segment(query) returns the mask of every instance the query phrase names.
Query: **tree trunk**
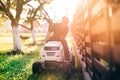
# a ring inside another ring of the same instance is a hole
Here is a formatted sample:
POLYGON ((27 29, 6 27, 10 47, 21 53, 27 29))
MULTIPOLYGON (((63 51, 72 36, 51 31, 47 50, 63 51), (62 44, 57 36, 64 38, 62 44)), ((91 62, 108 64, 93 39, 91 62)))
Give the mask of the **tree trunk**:
POLYGON ((50 24, 48 30, 47 34, 45 40, 46 38, 46 41, 50 40, 50 39, 52 35, 51 31, 52 33, 52 29, 54 25, 53 23, 48 23, 50 24))
POLYGON ((17 26, 13 26, 12 28, 13 40, 14 47, 14 51, 21 51, 20 36, 19 35, 18 27, 17 26))
POLYGON ((31 34, 32 32, 33 44, 36 44, 36 38, 34 30, 32 28, 31 34))

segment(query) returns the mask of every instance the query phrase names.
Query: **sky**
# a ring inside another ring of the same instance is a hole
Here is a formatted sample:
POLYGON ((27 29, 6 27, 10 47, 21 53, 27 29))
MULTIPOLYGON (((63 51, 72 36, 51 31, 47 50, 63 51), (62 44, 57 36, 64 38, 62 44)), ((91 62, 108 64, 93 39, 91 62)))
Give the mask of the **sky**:
MULTIPOLYGON (((55 22, 59 22, 62 18, 64 16, 65 16, 69 17, 69 21, 71 22, 76 9, 76 8, 78 5, 82 0, 53 0, 50 4, 46 4, 45 6, 45 10, 49 13, 48 14, 53 21, 55 22)), ((36 2, 38 1, 32 1, 28 3, 33 6, 35 8, 37 8, 39 4, 39 3, 36 2)), ((23 17, 27 15, 27 14, 25 11, 22 15, 23 17)), ((22 19, 21 22, 22 24, 22 19)))
POLYGON ((77 6, 78 6, 78 3, 82 0, 55 0, 49 4, 46 5, 45 8, 48 13, 53 20, 54 21, 56 22, 61 20, 62 17, 65 16, 69 17, 70 21, 71 21, 74 14, 77 6))

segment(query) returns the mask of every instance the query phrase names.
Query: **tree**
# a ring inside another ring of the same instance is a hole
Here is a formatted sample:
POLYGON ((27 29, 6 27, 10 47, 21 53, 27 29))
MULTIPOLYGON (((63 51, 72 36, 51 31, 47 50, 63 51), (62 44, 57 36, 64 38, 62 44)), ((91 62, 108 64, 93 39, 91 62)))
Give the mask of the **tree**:
POLYGON ((49 40, 49 39, 51 35, 51 30, 54 25, 54 23, 52 19, 50 17, 46 10, 43 8, 41 11, 45 20, 48 22, 49 26, 48 33, 47 31, 46 41, 49 40))
MULTIPOLYGON (((25 5, 29 7, 29 9, 27 13, 27 20, 26 18, 25 23, 29 23, 31 26, 29 29, 27 26, 19 24, 23 27, 26 28, 26 29, 31 31, 33 40, 33 44, 36 44, 36 39, 34 31, 34 24, 33 26, 34 21, 36 21, 40 19, 44 19, 43 18, 42 14, 43 16, 42 10, 44 10, 44 5, 50 3, 51 1, 52 0, 47 1, 49 0, 45 1, 46 0, 42 1, 38 0, 39 6, 38 4, 37 8, 35 8, 32 6, 28 4, 25 5)), ((28 9, 28 8, 27 7, 27 9, 28 9)))
MULTIPOLYGON (((20 35, 19 37, 18 26, 20 20, 22 11, 24 10, 23 7, 24 5, 31 1, 37 1, 41 2, 41 3, 45 1, 48 2, 51 0, 0 0, 0 11, 4 14, 6 18, 10 19, 12 27, 13 40, 14 50, 16 52, 21 52, 20 35), (11 11, 14 10, 15 12, 15 13, 11 11)), ((31 22, 31 28, 32 30, 33 26, 32 23, 33 25, 32 21, 34 20, 29 21, 31 22)), ((35 17, 36 15, 35 11, 34 13, 35 15, 31 17, 35 17)), ((37 13, 37 10, 36 11, 37 13)))
POLYGON ((7 17, 8 18, 11 20, 12 30, 13 37, 14 51, 21 51, 21 47, 19 34, 18 29, 18 25, 20 18, 20 16, 22 12, 23 5, 30 1, 31 0, 8 0, 4 1, 6 0, 2 1, 0 0, 0 11, 2 11, 7 17), (16 15, 11 12, 11 8, 12 10, 14 8, 16 12, 16 15))
MULTIPOLYGON (((49 39, 51 36, 51 31, 54 26, 56 22, 50 18, 50 17, 47 11, 43 8, 41 11, 43 15, 45 21, 46 20, 48 22, 49 26, 46 38, 46 40, 50 40, 49 39)), ((56 15, 54 15, 54 20, 56 17, 56 15)), ((58 19, 57 21, 59 21, 58 19)))
MULTIPOLYGON (((32 6, 28 4, 26 6, 30 7, 29 8, 27 15, 27 20, 26 18, 25 23, 29 24, 28 23, 32 26, 29 28, 27 26, 20 24, 22 27, 26 28, 26 29, 31 31, 33 40, 33 44, 36 44, 36 39, 34 31, 34 27, 33 22, 39 20, 39 19, 42 20, 46 20, 51 26, 52 22, 52 21, 49 16, 47 12, 45 11, 44 6, 44 5, 49 3, 53 0, 48 0, 50 1, 46 0, 48 1, 43 0, 45 1, 38 1, 39 4, 37 8, 35 8, 32 6)), ((27 9, 28 9, 28 8, 27 7, 27 9)), ((49 34, 49 31, 48 32, 49 34)))

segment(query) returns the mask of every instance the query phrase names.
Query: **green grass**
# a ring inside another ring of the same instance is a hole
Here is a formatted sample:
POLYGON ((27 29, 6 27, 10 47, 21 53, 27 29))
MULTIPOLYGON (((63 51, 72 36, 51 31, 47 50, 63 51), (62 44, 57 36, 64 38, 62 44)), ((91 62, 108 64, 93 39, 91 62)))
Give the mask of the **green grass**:
POLYGON ((61 74, 62 73, 56 72, 53 73, 49 72, 45 72, 45 71, 40 75, 38 74, 32 75, 32 64, 37 61, 39 61, 40 52, 36 51, 34 51, 29 53, 28 53, 24 55, 16 55, 12 56, 14 55, 10 55, 4 54, 5 55, 0 55, 0 80, 65 80, 61 74))
POLYGON ((39 57, 39 52, 32 52, 30 53, 29 53, 25 55, 14 55, 16 56, 10 55, 1 55, 0 58, 1 56, 0 63, 1 61, 0 66, 0 70, 1 76, 7 80, 14 80, 12 79, 19 80, 24 80, 28 77, 26 76, 31 74, 31 68, 32 64, 36 58, 38 55, 39 57))
MULTIPOLYGON (((40 75, 38 74, 32 75, 32 64, 35 62, 40 60, 41 49, 45 41, 44 42, 45 34, 37 34, 37 44, 35 45, 30 45, 32 44, 32 40, 31 38, 27 40, 23 41, 22 39, 21 42, 22 49, 25 53, 25 55, 9 55, 5 53, 10 52, 13 48, 12 36, 11 33, 6 33, 8 34, 0 34, 0 80, 64 80, 64 77, 60 74, 62 73, 56 72, 52 72, 54 73, 49 72, 45 72, 45 71, 40 75)), ((30 36, 32 34, 25 34, 24 32, 24 35, 26 35, 30 36)))
MULTIPOLYGON (((21 43, 22 49, 25 54, 23 55, 11 55, 6 53, 10 52, 13 48, 12 41, 12 37, 11 33, 7 33, 9 34, 0 34, 0 80, 66 80, 66 75, 62 74, 64 73, 60 71, 44 71, 40 74, 37 74, 33 75, 32 72, 32 64, 35 62, 40 60, 41 50, 42 47, 45 42, 44 40, 45 36, 44 35, 46 34, 37 34, 37 44, 35 45, 31 45, 32 41, 32 39, 31 38, 25 41, 22 41, 21 39, 21 43)), ((77 76, 81 76, 82 75, 78 72, 77 71, 77 76)), ((31 34, 26 34, 29 35, 31 34)), ((26 35, 25 33, 24 35, 26 35)))

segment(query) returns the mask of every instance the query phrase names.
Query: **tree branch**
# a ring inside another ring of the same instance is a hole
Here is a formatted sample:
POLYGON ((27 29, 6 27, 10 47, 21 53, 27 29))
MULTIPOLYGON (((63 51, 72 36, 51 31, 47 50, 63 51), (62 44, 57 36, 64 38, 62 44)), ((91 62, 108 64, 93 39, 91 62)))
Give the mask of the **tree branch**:
POLYGON ((15 18, 17 22, 19 21, 21 12, 22 12, 23 2, 23 0, 17 0, 16 11, 16 17, 15 18))
POLYGON ((4 8, 5 8, 5 6, 1 0, 0 1, 1 7, 4 8))
POLYGON ((49 16, 47 12, 46 13, 45 9, 43 9, 42 12, 46 21, 50 24, 52 23, 52 21, 49 16))
POLYGON ((36 9, 32 18, 36 18, 35 17, 39 9, 43 7, 44 4, 40 4, 42 5, 39 5, 37 9, 36 9))
POLYGON ((0 5, 0 11, 3 11, 2 7, 0 5))
POLYGON ((22 2, 24 3, 22 4, 25 4, 29 2, 30 1, 32 0, 26 0, 22 2))
POLYGON ((28 30, 32 30, 31 29, 24 25, 20 24, 19 23, 20 26, 28 30))
POLYGON ((7 10, 10 11, 10 0, 7 0, 7 10))
POLYGON ((10 13, 11 12, 7 10, 7 9, 1 0, 0 1, 0 5, 1 3, 0 9, 10 18, 13 22, 14 18, 13 15, 10 13))

